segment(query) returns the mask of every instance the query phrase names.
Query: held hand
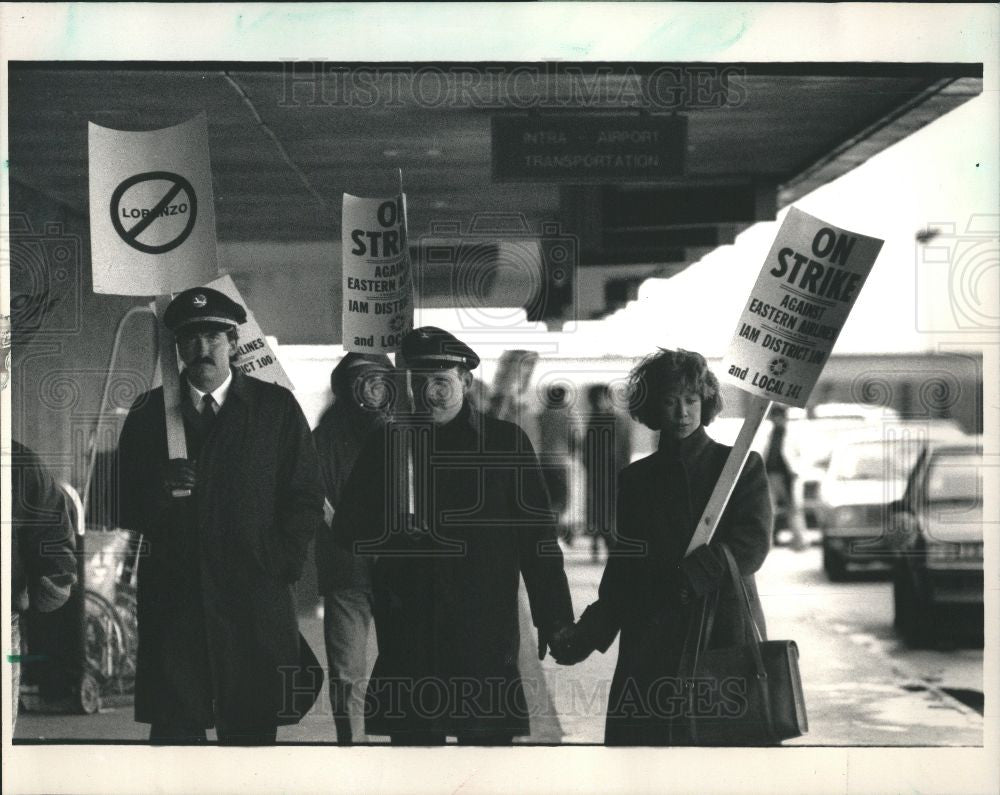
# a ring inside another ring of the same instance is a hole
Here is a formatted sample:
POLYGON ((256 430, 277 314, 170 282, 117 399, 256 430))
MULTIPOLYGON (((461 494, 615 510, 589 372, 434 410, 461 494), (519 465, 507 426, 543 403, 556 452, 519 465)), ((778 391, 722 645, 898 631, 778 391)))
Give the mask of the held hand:
POLYGON ((681 580, 674 583, 671 588, 671 597, 675 604, 683 605, 687 605, 691 603, 693 599, 693 594, 688 584, 685 581, 681 580))
MULTIPOLYGON (((594 650, 593 646, 587 643, 578 624, 567 624, 554 632, 548 640, 548 645, 552 653, 552 658, 560 665, 573 665, 586 659, 594 650)), ((538 643, 539 659, 543 656, 542 644, 538 643)), ((542 633, 538 632, 541 639, 542 633)))
MULTIPOLYGON (((695 592, 687 575, 683 565, 676 566, 668 583, 668 595, 671 603, 676 606, 678 605, 683 606, 689 605, 695 598, 695 592)), ((706 549, 703 545, 699 550, 706 549)))
POLYGON ((196 473, 193 464, 186 459, 171 459, 163 466, 162 487, 165 496, 173 497, 175 491, 185 491, 189 492, 196 487, 196 473))
POLYGON ((552 637, 551 647, 552 655, 559 665, 573 665, 583 661, 594 651, 593 645, 587 642, 579 624, 566 626, 552 637))
POLYGON ((543 660, 548 649, 552 649, 553 656, 555 656, 555 644, 560 643, 566 632, 572 629, 573 624, 558 624, 550 627, 538 629, 538 659, 543 660))

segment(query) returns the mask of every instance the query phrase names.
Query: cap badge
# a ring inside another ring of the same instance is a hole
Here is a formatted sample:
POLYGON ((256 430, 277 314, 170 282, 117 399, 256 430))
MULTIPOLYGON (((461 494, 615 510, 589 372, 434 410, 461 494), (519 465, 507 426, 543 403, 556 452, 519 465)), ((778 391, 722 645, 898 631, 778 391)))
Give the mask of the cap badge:
POLYGON ((192 298, 192 303, 194 307, 199 308, 204 308, 207 304, 207 299, 205 295, 198 293, 200 294, 195 294, 192 298))

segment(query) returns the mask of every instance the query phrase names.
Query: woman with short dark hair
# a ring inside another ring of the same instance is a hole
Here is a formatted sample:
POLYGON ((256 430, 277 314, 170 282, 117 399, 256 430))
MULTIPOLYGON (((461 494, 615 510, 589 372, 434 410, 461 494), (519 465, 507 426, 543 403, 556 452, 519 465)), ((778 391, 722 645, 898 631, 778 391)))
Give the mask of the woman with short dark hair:
POLYGON ((701 354, 680 349, 676 350, 659 349, 657 353, 647 356, 630 373, 628 384, 631 416, 652 430, 661 430, 662 414, 660 410, 662 398, 664 394, 681 386, 698 394, 701 400, 700 425, 707 426, 721 411, 724 406, 718 380, 708 367, 706 361, 701 354))
POLYGON ((606 651, 620 631, 619 657, 609 696, 605 741, 609 745, 690 745, 688 693, 678 676, 684 644, 693 615, 700 616, 701 598, 718 593, 719 601, 709 645, 720 647, 736 645, 746 636, 738 594, 733 592, 721 544, 732 552, 746 586, 755 620, 763 633, 764 621, 753 576, 763 563, 770 546, 772 512, 763 462, 757 453, 751 453, 710 544, 697 548, 688 558, 683 556, 731 449, 710 439, 704 429, 723 408, 718 381, 698 352, 661 350, 643 360, 629 375, 630 414, 648 427, 661 432, 658 450, 621 471, 617 508, 618 547, 609 555, 596 602, 588 607, 577 625, 553 652, 558 662, 569 665, 585 658, 595 649, 606 651))

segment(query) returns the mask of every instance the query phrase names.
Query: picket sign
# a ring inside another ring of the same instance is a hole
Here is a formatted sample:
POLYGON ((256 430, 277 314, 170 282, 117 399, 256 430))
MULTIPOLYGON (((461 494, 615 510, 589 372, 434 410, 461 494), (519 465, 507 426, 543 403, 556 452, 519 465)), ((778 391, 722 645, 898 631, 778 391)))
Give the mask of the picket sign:
POLYGON ((231 363, 234 368, 259 380, 280 385, 292 392, 296 388, 282 367, 276 351, 260 326, 254 314, 236 286, 231 276, 224 275, 203 286, 222 293, 243 307, 246 313, 246 321, 238 326, 238 342, 237 357, 231 363))
POLYGON ((206 282, 217 277, 216 219, 210 162, 207 117, 204 111, 186 122, 167 128, 148 131, 113 130, 90 122, 88 126, 89 197, 92 281, 95 294, 151 296, 175 293, 206 282))
MULTIPOLYGON (((177 355, 173 335, 161 321, 172 294, 217 278, 216 228, 206 113, 200 115, 173 127, 149 131, 120 131, 88 123, 88 148, 92 285, 96 294, 156 297, 151 306, 158 319, 158 364, 163 386, 169 459, 188 457, 180 408, 181 400, 177 355)), ((92 436, 96 440, 104 415, 108 380, 92 436)), ((96 446, 92 451, 87 476, 88 485, 93 473, 96 446)), ((115 347, 124 326, 124 317, 116 330, 115 347)), ((115 364, 114 347, 108 371, 109 380, 115 364)), ((174 496, 189 496, 190 490, 176 490, 174 496)))
MULTIPOLYGON (((159 354, 158 361, 163 390, 168 456, 168 460, 187 458, 186 440, 181 411, 181 395, 178 362, 174 335, 162 322, 163 315, 172 300, 172 295, 156 296, 154 303, 157 316, 160 321, 157 325, 159 354)), ((189 497, 192 491, 186 489, 174 489, 171 495, 175 497, 189 497)))
POLYGON ((756 396, 752 396, 746 417, 685 553, 685 558, 701 545, 708 544, 716 531, 719 520, 726 506, 750 452, 752 443, 773 402, 756 396))
POLYGON ((792 207, 785 217, 745 305, 719 373, 720 380, 747 392, 750 401, 747 416, 684 555, 711 541, 750 451, 752 441, 774 401, 797 407, 804 407, 822 372, 837 339, 877 258, 884 241, 839 228, 792 207))
POLYGON ((401 194, 388 198, 363 198, 344 193, 343 198, 342 229, 342 337, 345 350, 356 352, 385 354, 399 350, 403 337, 411 330, 413 322, 413 287, 405 224, 405 197, 401 194))
MULTIPOLYGON (((407 467, 406 490, 407 508, 409 515, 416 517, 416 494, 414 451, 415 437, 411 432, 407 437, 407 467)), ((407 209, 407 198, 404 190, 402 168, 397 170, 399 194, 401 198, 402 220, 402 230, 404 242, 409 240, 409 231, 407 209)), ((406 369, 406 390, 411 411, 415 411, 415 402, 410 369, 406 369)), ((413 304, 412 295, 415 276, 412 271, 412 264, 411 262, 410 285, 410 298, 411 314, 409 328, 413 328, 412 308, 413 304)), ((397 359, 401 357, 401 349, 397 355, 397 359)))

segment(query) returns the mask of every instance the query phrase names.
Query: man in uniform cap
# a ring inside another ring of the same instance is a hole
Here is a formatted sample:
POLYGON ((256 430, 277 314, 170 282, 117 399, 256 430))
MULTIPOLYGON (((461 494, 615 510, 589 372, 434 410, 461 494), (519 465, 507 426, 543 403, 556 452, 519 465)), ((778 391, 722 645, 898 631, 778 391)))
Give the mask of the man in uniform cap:
POLYGON ((273 744, 277 726, 297 722, 306 706, 295 692, 305 686, 293 674, 311 653, 300 645, 292 586, 302 572, 309 542, 322 520, 323 492, 316 453, 302 411, 288 389, 249 377, 230 365, 238 349, 238 325, 247 319, 244 308, 218 291, 200 286, 180 293, 168 306, 162 321, 174 333, 183 368, 180 387, 187 459, 168 460, 162 387, 140 396, 127 416, 119 442, 118 465, 122 525, 143 534, 145 554, 140 557, 138 604, 139 637, 135 705, 135 720, 151 724, 151 743, 204 742, 207 728, 215 727, 221 744, 273 744))
POLYGON ((415 407, 413 416, 399 415, 370 437, 355 466, 334 519, 334 537, 353 543, 356 554, 374 557, 374 614, 379 652, 366 697, 367 733, 391 736, 393 744, 441 744, 451 735, 461 744, 505 744, 530 732, 525 696, 519 671, 518 582, 523 574, 542 656, 549 644, 562 636, 574 616, 561 553, 555 540, 557 516, 551 511, 539 466, 529 439, 517 425, 482 415, 473 409, 466 397, 480 357, 462 341, 437 327, 423 327, 410 332, 402 341, 402 355, 411 373, 415 407))

